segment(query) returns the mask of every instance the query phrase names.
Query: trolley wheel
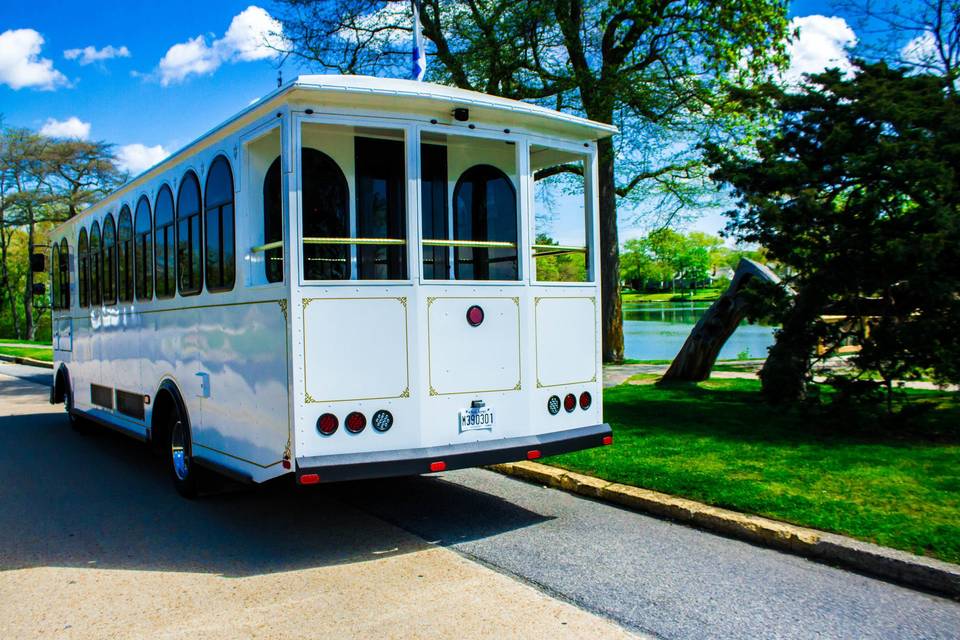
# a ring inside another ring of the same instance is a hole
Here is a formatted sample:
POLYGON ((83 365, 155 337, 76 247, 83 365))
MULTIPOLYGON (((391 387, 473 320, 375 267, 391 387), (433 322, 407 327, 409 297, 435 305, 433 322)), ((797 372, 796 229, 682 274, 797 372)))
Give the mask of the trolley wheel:
POLYGON ((189 428, 175 405, 170 412, 169 439, 169 458, 171 475, 175 488, 180 495, 189 499, 195 498, 199 492, 199 478, 200 470, 196 468, 192 459, 192 448, 189 428))

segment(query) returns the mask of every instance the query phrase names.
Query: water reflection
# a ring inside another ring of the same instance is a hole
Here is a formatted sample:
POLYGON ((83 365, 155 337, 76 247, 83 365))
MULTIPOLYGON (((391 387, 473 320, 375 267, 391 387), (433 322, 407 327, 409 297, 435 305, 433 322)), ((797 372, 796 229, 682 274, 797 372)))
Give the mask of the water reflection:
MULTIPOLYGON (((625 357, 629 359, 650 360, 670 360, 677 354, 693 327, 711 303, 657 303, 624 305, 624 323, 625 357)), ((768 347, 773 344, 774 326, 752 325, 744 322, 727 341, 719 355, 719 359, 762 358, 766 356, 768 347)))

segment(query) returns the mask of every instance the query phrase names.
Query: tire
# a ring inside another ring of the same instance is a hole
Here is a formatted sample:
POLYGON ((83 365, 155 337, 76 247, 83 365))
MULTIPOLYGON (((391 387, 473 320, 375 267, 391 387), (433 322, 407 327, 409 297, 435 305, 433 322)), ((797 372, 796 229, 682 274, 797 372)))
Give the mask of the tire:
POLYGON ((197 497, 200 485, 199 478, 200 470, 196 468, 192 456, 192 445, 188 423, 175 402, 169 414, 170 425, 167 431, 169 435, 168 458, 171 476, 175 488, 179 494, 185 498, 190 499, 197 497))
POLYGON ((68 384, 64 384, 64 408, 71 427, 74 431, 81 434, 85 434, 89 433, 89 424, 82 418, 72 413, 73 406, 72 391, 68 384))

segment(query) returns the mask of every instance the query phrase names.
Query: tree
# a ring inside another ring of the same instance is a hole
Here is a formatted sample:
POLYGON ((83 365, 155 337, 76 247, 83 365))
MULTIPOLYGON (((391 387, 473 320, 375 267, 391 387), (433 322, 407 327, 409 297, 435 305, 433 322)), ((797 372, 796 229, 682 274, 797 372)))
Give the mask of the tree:
MULTIPOLYGON (((706 137, 733 130, 739 135, 750 114, 723 99, 728 82, 765 79, 775 66, 785 64, 786 4, 783 0, 700 1, 696 0, 530 0, 524 3, 507 0, 423 0, 421 16, 423 34, 432 46, 429 80, 515 99, 534 101, 622 128, 619 139, 599 141, 600 254, 604 361, 620 361, 623 357, 623 343, 617 215, 617 198, 643 202, 647 209, 669 219, 702 196, 703 163, 696 146, 706 137)), ((404 77, 409 67, 410 3, 367 0, 280 0, 287 10, 281 19, 292 53, 329 71, 404 77)))
POLYGON ((808 78, 811 85, 794 94, 769 84, 754 92, 754 99, 771 100, 784 114, 778 128, 756 145, 755 154, 741 155, 713 146, 707 152, 716 165, 714 178, 732 189, 739 207, 730 212, 730 231, 743 240, 765 246, 771 258, 790 268, 785 281, 796 293, 790 297, 783 288, 773 289, 768 311, 782 324, 761 374, 764 394, 774 401, 792 401, 805 396, 816 345, 836 346, 853 335, 863 346, 853 361, 860 371, 878 371, 890 395, 894 379, 909 378, 928 368, 941 381, 960 381, 960 154, 960 109, 949 78, 933 75, 908 75, 906 71, 860 62, 852 79, 834 69, 808 78), (826 322, 824 315, 846 315, 852 322, 826 322))

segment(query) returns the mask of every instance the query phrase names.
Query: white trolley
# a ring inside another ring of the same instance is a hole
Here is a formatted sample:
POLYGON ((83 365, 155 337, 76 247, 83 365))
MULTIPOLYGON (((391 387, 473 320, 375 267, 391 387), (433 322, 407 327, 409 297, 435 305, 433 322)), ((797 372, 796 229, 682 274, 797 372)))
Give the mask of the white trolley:
POLYGON ((432 84, 352 76, 302 76, 262 99, 54 230, 50 235, 54 368, 51 402, 64 404, 73 424, 99 423, 152 443, 167 456, 175 486, 185 496, 197 493, 198 465, 252 483, 294 473, 299 484, 433 472, 544 456, 612 443, 611 429, 602 420, 597 230, 596 139, 614 134, 615 128, 533 105, 432 84))

